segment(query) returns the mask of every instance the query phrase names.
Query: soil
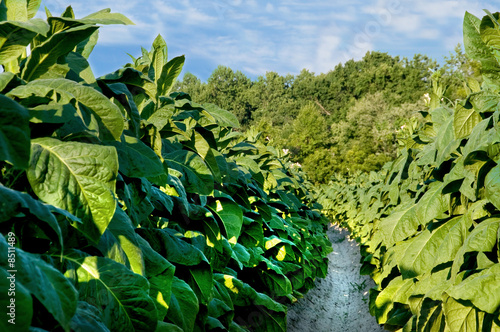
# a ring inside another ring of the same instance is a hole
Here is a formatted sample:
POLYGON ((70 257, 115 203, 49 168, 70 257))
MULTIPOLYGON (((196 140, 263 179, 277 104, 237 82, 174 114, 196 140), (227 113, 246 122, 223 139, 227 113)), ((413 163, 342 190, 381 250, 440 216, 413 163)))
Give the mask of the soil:
POLYGON ((369 289, 376 286, 370 278, 359 274, 361 257, 357 243, 349 237, 349 232, 335 225, 331 225, 328 231, 329 238, 332 243, 333 251, 329 256, 328 274, 324 280, 319 278, 315 281, 316 286, 295 303, 288 308, 288 326, 287 331, 294 332, 333 332, 337 331, 346 332, 375 332, 384 331, 382 327, 378 325, 375 318, 370 315, 368 305, 369 289))

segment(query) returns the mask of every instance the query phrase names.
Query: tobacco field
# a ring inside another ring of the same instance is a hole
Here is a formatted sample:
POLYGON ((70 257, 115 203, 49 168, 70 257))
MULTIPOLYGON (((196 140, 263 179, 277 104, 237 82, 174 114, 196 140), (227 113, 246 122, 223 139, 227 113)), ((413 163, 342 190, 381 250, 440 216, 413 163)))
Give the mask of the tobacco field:
MULTIPOLYGON (((376 285, 369 293, 369 312, 386 331, 500 331, 500 13, 486 13, 482 19, 465 12, 463 30, 466 57, 478 64, 479 74, 460 78, 466 98, 450 100, 445 79, 436 72, 418 116, 406 119, 398 132, 397 157, 376 171, 364 172, 388 160, 390 152, 349 173, 348 158, 334 171, 323 171, 312 179, 282 146, 276 146, 255 127, 242 126, 237 115, 212 103, 200 102, 176 88, 184 63, 184 56, 169 57, 166 41, 159 34, 151 46, 116 71, 96 78, 88 60, 104 25, 134 25, 130 19, 107 8, 79 19, 69 6, 59 17, 45 9, 46 19, 35 18, 42 0, 4 1, 0 1, 0 148, 0 282, 1 331, 170 331, 287 331, 287 308, 301 299, 327 274, 332 245, 326 233, 332 222, 348 230, 359 246, 362 257, 360 274, 371 276, 376 285), (329 175, 328 181, 315 181, 329 175)), ((303 104, 297 119, 323 119, 320 113, 311 118, 314 106, 303 104)), ((396 62, 401 70, 430 61, 396 62)), ((294 139, 309 134, 293 121, 294 139)), ((341 129, 357 122, 331 123, 341 129)), ((380 93, 355 109, 382 97, 380 93)), ((397 115, 410 106, 397 105, 397 115)), ((382 145, 389 150, 392 135, 382 145)), ((357 149, 349 146, 348 157, 357 149)), ((331 152, 329 143, 322 156, 331 152)), ((376 150, 365 156, 378 156, 376 150)))
POLYGON ((332 218, 350 230, 360 243, 363 257, 362 273, 370 275, 377 285, 370 293, 370 311, 388 331, 500 331, 500 294, 498 286, 500 278, 499 250, 500 218, 500 149, 500 94, 500 14, 488 14, 481 19, 466 12, 464 19, 464 44, 467 55, 481 63, 482 82, 471 78, 465 82, 469 93, 467 98, 451 105, 443 99, 444 87, 434 80, 428 109, 406 126, 397 160, 385 165, 381 171, 345 178, 339 177, 328 186, 323 186, 321 202, 332 218))
POLYGON ((159 35, 149 51, 143 49, 142 56, 113 73, 95 79, 87 59, 97 41, 99 24, 133 24, 124 16, 106 9, 77 20, 70 6, 60 17, 47 12, 47 20, 33 18, 41 1, 3 2, 0 8, 0 63, 5 70, 0 75, 0 227, 3 235, 0 239, 0 307, 7 308, 12 301, 6 290, 15 291, 13 316, 0 319, 0 331, 245 331, 250 330, 283 331, 286 327, 286 306, 311 288, 315 278, 326 276, 326 256, 331 249, 325 232, 327 223, 313 200, 309 184, 276 149, 265 144, 258 133, 236 131, 239 125, 234 115, 213 105, 195 103, 187 94, 170 91, 185 62, 183 55, 168 59, 166 42, 159 35), (9 286, 12 276, 16 282, 9 286))

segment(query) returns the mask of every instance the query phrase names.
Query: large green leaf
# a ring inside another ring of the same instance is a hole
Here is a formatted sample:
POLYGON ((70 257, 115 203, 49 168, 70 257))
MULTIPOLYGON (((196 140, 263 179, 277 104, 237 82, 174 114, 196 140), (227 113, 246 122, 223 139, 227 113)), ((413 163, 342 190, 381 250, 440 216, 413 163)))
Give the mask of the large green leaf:
POLYGON ((238 119, 234 114, 217 106, 213 104, 203 104, 204 109, 213 117, 220 126, 224 127, 228 127, 239 128, 240 126, 238 119))
POLYGON ((71 320, 71 331, 83 331, 104 332, 108 332, 110 331, 104 323, 102 319, 102 313, 95 306, 88 303, 84 301, 78 301, 77 311, 71 320))
POLYGON ((403 206, 396 211, 392 212, 389 216, 381 220, 378 227, 384 236, 385 240, 385 244, 389 247, 402 240, 416 233, 419 225, 419 222, 416 215, 416 204, 410 204, 403 206))
POLYGON ((440 264, 453 260, 456 254, 462 245, 468 232, 467 230, 472 225, 472 220, 466 216, 461 216, 448 221, 436 229, 431 230, 426 229, 415 238, 406 250, 399 264, 400 271, 405 279, 418 276, 430 271, 434 267, 440 264))
POLYGON ((99 80, 109 84, 112 83, 122 83, 131 86, 137 87, 143 89, 148 96, 152 99, 156 99, 157 88, 153 81, 145 74, 133 68, 127 67, 118 70, 114 72, 101 77, 97 80, 99 80))
POLYGON ((465 332, 482 331, 482 329, 485 313, 480 311, 476 308, 472 306, 466 306, 451 297, 447 297, 449 298, 444 302, 443 307, 446 321, 448 328, 452 331, 461 332, 465 332))
POLYGON ((470 135, 474 127, 482 120, 481 116, 477 113, 473 107, 467 108, 463 106, 459 103, 457 103, 454 114, 453 127, 454 125, 455 138, 458 139, 464 138, 470 135))
POLYGON ((411 331, 425 331, 434 332, 447 331, 444 326, 446 325, 445 320, 443 309, 441 301, 433 301, 428 298, 425 298, 420 309, 417 314, 417 320, 416 329, 411 331))
POLYGON ((73 279, 79 292, 79 299, 95 305, 102 313, 103 321, 111 331, 149 331, 155 329, 157 322, 157 312, 154 302, 149 295, 150 286, 146 278, 134 273, 123 265, 107 258, 90 256, 85 256, 81 253, 75 251, 66 254, 62 257, 71 267, 65 273, 67 278, 73 279))
POLYGON ((75 52, 80 54, 86 59, 88 59, 90 55, 97 43, 99 35, 99 30, 96 30, 94 33, 84 40, 77 45, 75 49, 75 52))
POLYGON ((5 5, 7 10, 6 17, 7 20, 12 21, 26 21, 28 18, 28 0, 3 0, 3 5, 5 5))
POLYGON ((27 174, 30 183, 34 192, 45 202, 66 210, 85 222, 77 227, 91 239, 97 241, 106 229, 114 214, 116 204, 114 196, 115 190, 115 184, 118 168, 118 159, 115 148, 90 144, 74 142, 63 142, 53 138, 40 138, 32 141, 32 156, 27 174))
POLYGON ((126 84, 122 83, 114 83, 106 84, 99 81, 99 85, 103 91, 103 93, 107 96, 111 98, 115 98, 121 105, 125 110, 128 117, 128 125, 125 126, 133 136, 139 137, 139 131, 141 124, 141 117, 136 104, 135 104, 133 96, 126 84))
POLYGON ((231 297, 236 310, 235 315, 241 318, 237 323, 247 328, 256 328, 263 331, 270 331, 275 332, 280 331, 286 331, 286 308, 266 295, 258 292, 248 284, 244 283, 240 280, 230 275, 215 274, 215 280, 226 287, 231 297), (253 318, 258 314, 260 317, 258 326, 254 326, 253 318))
POLYGON ((492 55, 497 59, 497 64, 500 59, 500 54, 498 53, 500 50, 500 27, 498 19, 499 19, 499 13, 492 14, 486 10, 487 16, 484 16, 481 22, 480 29, 481 38, 485 43, 492 51, 492 55))
POLYGON ((161 76, 162 70, 167 61, 168 52, 167 49, 167 45, 164 39, 159 34, 153 42, 153 55, 151 61, 151 63, 148 74, 149 78, 156 83, 158 83, 158 81, 161 76))
POLYGON ((45 36, 49 30, 48 24, 41 19, 33 19, 27 22, 13 21, 8 21, 0 22, 0 65, 6 64, 11 61, 15 60, 25 52, 27 46, 37 34, 43 35, 45 36))
POLYGON ((500 67, 494 56, 492 54, 490 49, 481 38, 481 20, 466 11, 464 18, 463 25, 464 48, 468 56, 473 59, 481 62, 483 72, 487 74, 494 74, 500 72, 500 67))
POLYGON ((454 121, 453 116, 449 116, 446 121, 439 129, 438 133, 436 137, 435 144, 437 152, 436 157, 437 165, 439 166, 445 161, 451 158, 451 156, 455 153, 461 142, 461 140, 455 138, 455 134, 453 125, 454 121))
POLYGON ((30 152, 30 141, 29 118, 28 110, 13 100, 3 95, 0 95, 0 160, 5 160, 12 164, 18 168, 27 168, 29 164, 30 152))
POLYGON ((152 249, 149 243, 141 237, 138 238, 139 245, 144 255, 144 261, 146 269, 146 276, 150 284, 150 295, 155 301, 159 320, 163 320, 167 313, 171 297, 173 277, 174 279, 175 266, 168 261, 156 251, 152 249))
POLYGON ((182 270, 183 279, 188 283, 201 303, 206 305, 210 301, 213 285, 212 270, 208 261, 204 254, 199 249, 183 240, 178 236, 175 235, 175 231, 168 229, 140 229, 139 234, 148 241, 153 249, 159 253, 169 261, 177 266, 177 270, 182 270))
POLYGON ((77 82, 82 82, 86 83, 90 85, 95 83, 96 80, 89 63, 85 57, 80 54, 76 52, 70 52, 65 58, 66 64, 71 68, 69 72, 66 77, 77 82))
POLYGON ((111 9, 107 8, 91 14, 79 20, 86 23, 99 24, 116 24, 131 25, 135 24, 129 19, 122 14, 118 13, 111 13, 111 9))
POLYGON ((94 128, 100 130, 100 139, 114 139, 118 140, 120 138, 124 128, 124 118, 119 108, 105 96, 93 88, 82 85, 70 80, 64 79, 41 79, 31 82, 24 86, 20 86, 10 91, 8 95, 22 99, 32 96, 42 97, 44 98, 49 95, 54 91, 59 94, 58 98, 68 103, 74 99, 77 103, 79 110, 79 115, 84 123, 90 122, 89 116, 96 118, 99 128, 94 128))
POLYGON ((74 49, 74 47, 94 33, 99 28, 96 26, 84 25, 65 30, 52 35, 48 40, 33 49, 28 57, 21 76, 25 81, 31 81, 43 75, 50 67, 54 65, 61 56, 65 56, 74 49))
POLYGON ((193 291, 186 282, 176 277, 174 277, 172 284, 172 294, 166 319, 171 322, 182 328, 183 332, 189 332, 193 331, 195 322, 199 309, 198 299, 193 291))
POLYGON ((453 263, 451 277, 454 278, 465 261, 465 254, 471 252, 491 252, 497 242, 497 234, 500 224, 500 218, 488 218, 475 227, 465 240, 462 246, 457 253, 453 263))
POLYGON ((416 216, 420 224, 425 226, 434 219, 441 219, 447 217, 446 213, 449 207, 449 194, 443 194, 442 192, 445 184, 438 182, 432 182, 428 187, 427 191, 418 202, 415 208, 416 212, 416 216))
MULTIPOLYGON (((260 185, 264 185, 264 177, 261 169, 255 160, 244 155, 245 156, 239 156, 234 158, 236 163, 240 166, 244 167, 244 168, 248 169, 251 175, 260 185)), ((231 149, 234 150, 236 146, 231 149)))
POLYGON ((243 213, 239 205, 233 201, 227 198, 222 197, 218 197, 213 203, 208 206, 213 213, 218 216, 224 226, 224 227, 228 241, 233 245, 236 243, 241 233, 241 229, 243 224, 243 213))
MULTIPOLYGON (((7 332, 26 331, 30 328, 33 313, 33 301, 29 290, 25 288, 21 282, 15 282, 15 277, 13 280, 11 274, 7 270, 2 267, 0 270, 0 287, 5 293, 0 299, 0 305, 5 308, 4 312, 6 315, 0 322, 0 329, 7 332), (11 283, 12 279, 15 283, 15 287, 11 288, 11 283), (10 302, 14 300, 14 304, 10 302), (16 289, 12 291, 9 289, 16 289)), ((5 251, 3 255, 7 256, 7 251, 5 251)))
POLYGON ((104 256, 114 260, 130 268, 135 273, 145 276, 144 256, 142 250, 140 249, 138 237, 134 230, 132 222, 125 212, 121 208, 117 207, 114 215, 105 232, 101 237, 98 245, 97 246, 104 256))
MULTIPOLYGON (((20 292, 20 300, 18 304, 16 294, 16 306, 18 305, 16 314, 25 315, 29 315, 32 306, 26 307, 31 300, 26 298, 27 290, 37 299, 63 328, 68 332, 71 318, 74 314, 76 309, 76 303, 78 294, 71 282, 64 277, 62 273, 49 264, 33 255, 25 252, 17 248, 15 250, 15 263, 9 262, 7 252, 12 253, 12 249, 8 249, 9 245, 3 236, 0 236, 0 251, 3 253, 0 257, 0 266, 9 272, 10 276, 14 275, 15 283, 22 286, 15 290, 20 292), (28 310, 25 314, 20 309, 23 307, 28 310)), ((7 289, 4 289, 5 293, 2 298, 7 297, 7 289)), ((16 318, 21 320, 22 316, 16 318)))
POLYGON ((34 17, 38 11, 39 8, 41 4, 42 0, 27 0, 27 9, 28 19, 30 19, 34 17))
POLYGON ((273 296, 286 296, 292 293, 292 286, 291 282, 284 274, 281 268, 277 264, 278 262, 266 258, 262 256, 258 255, 257 257, 257 261, 264 262, 267 269, 263 269, 260 273, 260 277, 262 280, 263 284, 267 287, 269 294, 273 294, 273 296))
POLYGON ((179 171, 182 175, 181 180, 187 192, 202 194, 203 195, 208 195, 212 193, 214 185, 214 181, 212 173, 206 164, 198 155, 191 151, 184 150, 180 150, 165 155, 163 156, 165 164, 170 168, 179 171))
POLYGON ((193 130, 192 133, 191 139, 186 145, 188 146, 201 156, 207 165, 210 169, 213 175, 215 181, 221 183, 222 181, 221 174, 218 163, 216 157, 216 152, 207 140, 202 134, 197 131, 193 130))
POLYGON ((31 195, 10 189, 0 184, 0 223, 14 220, 12 219, 21 214, 30 217, 31 220, 36 220, 37 225, 43 229, 48 226, 53 231, 58 242, 62 247, 63 243, 63 239, 61 229, 55 217, 48 206, 37 200, 32 198, 31 195))
POLYGON ((457 285, 448 290, 449 295, 456 299, 467 300, 471 301, 477 308, 489 313, 494 313, 500 305, 500 294, 497 290, 500 282, 500 264, 495 264, 495 265, 478 273, 472 275, 467 278, 457 285))
POLYGON ((151 148, 146 145, 140 140, 134 137, 123 134, 121 142, 114 141, 109 143, 117 149, 119 162, 119 171, 128 177, 146 177, 152 182, 160 186, 165 185, 167 180, 167 175, 160 159, 151 148))
POLYGON ((404 304, 408 304, 408 299, 411 294, 411 289, 414 283, 412 279, 403 280, 401 276, 400 276, 393 279, 378 295, 374 303, 372 308, 370 309, 371 313, 375 315, 379 324, 383 324, 387 321, 389 312, 391 311, 394 306, 396 302, 404 304))
POLYGON ((487 199, 498 209, 500 209, 500 164, 494 167, 486 176, 484 181, 485 193, 487 199))
POLYGON ((162 69, 161 74, 157 81, 158 91, 158 98, 161 96, 167 96, 170 92, 177 78, 180 74, 185 60, 185 56, 179 56, 172 59, 164 65, 162 69))

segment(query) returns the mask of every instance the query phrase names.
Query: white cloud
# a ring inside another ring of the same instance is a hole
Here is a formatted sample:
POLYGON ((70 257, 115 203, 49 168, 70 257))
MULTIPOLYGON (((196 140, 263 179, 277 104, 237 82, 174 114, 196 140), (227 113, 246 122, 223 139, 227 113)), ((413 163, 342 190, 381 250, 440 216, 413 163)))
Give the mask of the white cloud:
POLYGON ((136 26, 108 26, 101 28, 100 44, 109 46, 120 45, 121 49, 129 44, 131 54, 138 54, 140 45, 148 49, 155 36, 162 33, 170 49, 187 55, 186 71, 196 67, 211 71, 219 64, 230 66, 233 70, 242 70, 249 75, 263 75, 267 69, 281 73, 299 73, 304 67, 316 72, 325 72, 332 69, 340 62, 350 58, 361 59, 368 50, 386 51, 392 54, 412 57, 414 53, 428 54, 434 57, 447 55, 461 39, 462 19, 465 9, 482 18, 482 7, 494 10, 498 7, 494 1, 464 0, 369 0, 312 0, 308 1, 296 0, 141 0, 118 1, 114 0, 44 0, 46 4, 56 15, 72 2, 77 18, 107 7, 124 14, 135 22, 136 26))
POLYGON ((314 71, 324 72, 330 69, 334 68, 334 66, 340 62, 338 56, 338 47, 342 41, 340 37, 336 35, 324 35, 318 40, 318 44, 316 52, 316 61, 311 69, 314 71))

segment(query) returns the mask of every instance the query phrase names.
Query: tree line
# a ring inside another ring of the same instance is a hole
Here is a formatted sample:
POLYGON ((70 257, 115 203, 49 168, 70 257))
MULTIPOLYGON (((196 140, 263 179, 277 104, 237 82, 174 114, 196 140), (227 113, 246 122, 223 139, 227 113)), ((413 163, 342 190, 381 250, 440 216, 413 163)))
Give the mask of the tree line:
POLYGON ((174 89, 188 93, 195 100, 205 103, 212 103, 230 111, 238 117, 243 130, 254 129, 263 133, 262 138, 271 141, 276 146, 289 151, 293 160, 298 163, 315 183, 327 182, 333 174, 377 170, 396 155, 398 134, 410 117, 425 108, 425 93, 431 89, 431 76, 439 78, 443 85, 449 87, 443 96, 451 103, 467 95, 463 83, 464 76, 478 75, 478 64, 468 59, 459 44, 442 65, 425 55, 417 54, 411 59, 374 51, 368 52, 360 61, 350 60, 326 73, 317 74, 304 69, 297 75, 281 75, 272 71, 253 80, 240 71, 219 65, 205 82, 188 72, 176 84, 174 89))

